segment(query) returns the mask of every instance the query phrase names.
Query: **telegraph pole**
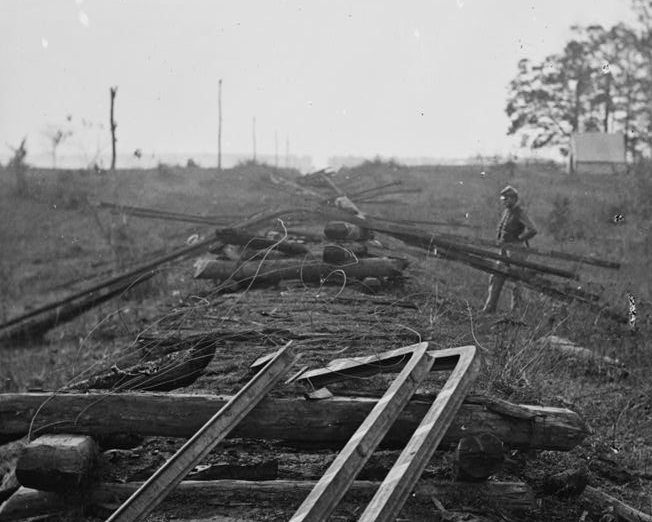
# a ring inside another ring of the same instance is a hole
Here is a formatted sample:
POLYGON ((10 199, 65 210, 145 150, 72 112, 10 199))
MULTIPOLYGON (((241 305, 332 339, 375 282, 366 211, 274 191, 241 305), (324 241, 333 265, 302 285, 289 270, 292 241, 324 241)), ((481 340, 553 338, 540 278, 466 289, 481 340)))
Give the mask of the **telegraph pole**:
POLYGON ((253 161, 255 164, 256 160, 256 119, 254 115, 252 124, 253 144, 253 161))
POLYGON ((118 87, 116 86, 114 87, 110 87, 110 128, 111 134, 112 152, 111 167, 111 171, 114 171, 116 166, 116 144, 117 140, 115 130, 116 132, 117 124, 114 118, 114 105, 115 99, 117 92, 118 87))
POLYGON ((289 159, 290 151, 290 146, 289 135, 286 135, 286 141, 285 164, 286 168, 289 168, 290 164, 290 157, 289 159))
POLYGON ((218 85, 218 150, 217 167, 218 173, 222 171, 221 162, 221 148, 222 126, 222 80, 220 77, 218 85))

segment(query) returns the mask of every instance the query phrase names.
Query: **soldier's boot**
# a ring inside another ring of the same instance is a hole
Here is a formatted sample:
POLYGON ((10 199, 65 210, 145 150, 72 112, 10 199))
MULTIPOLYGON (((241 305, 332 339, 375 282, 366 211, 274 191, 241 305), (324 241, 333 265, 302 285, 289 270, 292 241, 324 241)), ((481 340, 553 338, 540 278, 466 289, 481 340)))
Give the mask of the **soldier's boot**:
POLYGON ((493 275, 490 278, 487 298, 481 313, 493 313, 496 311, 501 292, 505 282, 504 278, 493 275))

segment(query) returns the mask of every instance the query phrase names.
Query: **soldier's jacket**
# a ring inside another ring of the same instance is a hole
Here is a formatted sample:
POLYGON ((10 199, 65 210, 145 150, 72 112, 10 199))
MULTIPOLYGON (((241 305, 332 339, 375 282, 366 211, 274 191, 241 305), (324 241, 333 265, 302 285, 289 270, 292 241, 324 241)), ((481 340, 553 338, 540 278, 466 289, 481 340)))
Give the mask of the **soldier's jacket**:
POLYGON ((507 243, 525 242, 534 236, 537 232, 536 228, 522 207, 518 204, 510 209, 505 209, 502 216, 497 229, 497 239, 501 240, 507 243))

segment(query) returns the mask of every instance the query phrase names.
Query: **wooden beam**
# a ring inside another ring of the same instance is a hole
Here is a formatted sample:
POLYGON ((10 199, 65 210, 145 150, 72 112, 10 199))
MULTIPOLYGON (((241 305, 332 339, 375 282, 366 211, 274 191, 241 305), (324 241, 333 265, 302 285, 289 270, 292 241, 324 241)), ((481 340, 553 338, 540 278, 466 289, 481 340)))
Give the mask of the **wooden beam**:
POLYGON ((110 517, 106 522, 137 522, 145 519, 155 508, 211 450, 233 429, 276 384, 294 362, 295 356, 288 343, 276 356, 223 407, 202 426, 199 431, 195 434, 110 517))
POLYGON ((444 351, 458 354, 459 360, 449 378, 385 479, 359 519, 360 522, 391 521, 398 515, 406 500, 451 424, 466 395, 473 384, 480 368, 480 362, 474 345, 444 351))
POLYGON ((97 445, 91 437, 86 435, 48 434, 40 437, 30 442, 21 454, 16 465, 16 476, 21 485, 39 490, 60 492, 78 489, 87 479, 95 468, 99 451, 97 445))
POLYGON ((427 353, 428 343, 421 343, 413 352, 405 367, 346 444, 293 516, 289 522, 321 522, 329 517, 387 432, 429 371, 435 359, 427 353))
POLYGON ((344 265, 333 265, 317 261, 292 259, 264 260, 254 260, 239 264, 235 262, 209 259, 200 259, 195 264, 194 279, 204 279, 227 280, 235 283, 253 281, 261 283, 273 283, 283 280, 299 280, 309 282, 319 282, 324 280, 339 283, 347 279, 363 279, 367 277, 381 277, 396 278, 402 274, 406 264, 403 260, 392 258, 364 258, 344 265))
MULTIPOLYGON (((20 439, 31 430, 32 436, 47 433, 80 433, 96 435, 119 433, 186 438, 192 436, 211 416, 228 402, 229 397, 167 393, 131 392, 117 394, 99 393, 28 393, 0 394, 0 442, 20 439)), ((565 408, 518 405, 485 397, 472 397, 462 406, 442 442, 443 448, 454 448, 462 437, 491 432, 511 448, 528 449, 570 450, 588 435, 588 427, 579 415, 565 408)), ((268 398, 259 403, 254 409, 231 433, 232 437, 280 440, 290 443, 340 447, 348 440, 376 404, 377 399, 336 397, 321 401, 309 401, 302 398, 268 398)), ((402 448, 430 406, 430 402, 423 400, 411 400, 390 430, 381 445, 386 448, 402 448)))
MULTIPOLYGON (((237 502, 273 502, 283 506, 291 506, 301 501, 316 486, 316 481, 273 480, 260 482, 237 480, 215 480, 211 481, 182 481, 168 497, 169 501, 177 503, 198 502, 213 502, 225 505, 237 502)), ((535 499, 533 490, 524 482, 497 482, 475 483, 432 481, 420 481, 415 487, 410 501, 423 506, 432 506, 433 495, 446 506, 456 507, 466 498, 486 505, 494 505, 509 513, 526 513, 534 508, 535 499)), ((83 504, 78 500, 66 503, 60 495, 26 488, 22 488, 0 507, 0 521, 10 521, 57 513, 76 508, 83 504)), ((89 492, 86 498, 86 505, 98 505, 113 509, 135 492, 143 483, 104 483, 99 484, 89 492)), ((368 501, 381 483, 372 481, 354 481, 342 501, 349 502, 368 501)))

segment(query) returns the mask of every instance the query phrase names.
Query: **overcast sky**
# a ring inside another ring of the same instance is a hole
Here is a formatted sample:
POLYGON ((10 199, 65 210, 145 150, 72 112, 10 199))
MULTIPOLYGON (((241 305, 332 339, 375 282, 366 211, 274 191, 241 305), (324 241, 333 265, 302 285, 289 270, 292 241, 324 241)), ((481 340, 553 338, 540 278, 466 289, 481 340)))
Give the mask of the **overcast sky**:
POLYGON ((568 39, 570 25, 598 23, 607 26, 631 17, 629 0, 364 0, 255 1, 183 0, 1 0, 0 7, 0 158, 4 162, 25 135, 31 155, 50 150, 48 135, 59 128, 73 132, 58 152, 92 157, 99 151, 106 164, 110 156, 109 87, 118 86, 115 109, 119 152, 126 153, 139 149, 148 157, 168 153, 217 153, 218 81, 222 78, 222 153, 252 153, 255 128, 257 154, 305 154, 313 156, 316 167, 331 155, 462 157, 511 152, 514 143, 506 137, 507 119, 504 112, 507 84, 515 76, 517 60, 524 57, 538 59, 561 50, 568 39))

